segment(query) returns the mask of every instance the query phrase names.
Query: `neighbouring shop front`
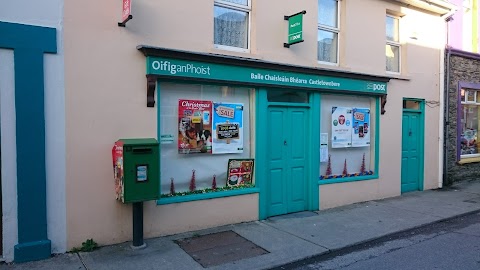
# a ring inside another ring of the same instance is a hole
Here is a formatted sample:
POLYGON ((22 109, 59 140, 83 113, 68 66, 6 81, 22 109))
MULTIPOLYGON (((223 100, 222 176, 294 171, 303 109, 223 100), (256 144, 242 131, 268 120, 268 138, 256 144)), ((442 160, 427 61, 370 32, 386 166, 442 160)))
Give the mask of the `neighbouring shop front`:
POLYGON ((446 67, 447 78, 446 109, 445 150, 444 185, 450 185, 454 182, 466 180, 477 179, 480 171, 480 146, 478 138, 480 129, 480 80, 478 76, 478 71, 480 67, 480 55, 455 49, 450 49, 446 51, 447 66, 446 67))
POLYGON ((157 203, 161 205, 247 194, 258 193, 259 219, 295 212, 319 209, 319 185, 378 179, 380 118, 387 92, 388 77, 324 70, 232 57, 218 56, 142 46, 138 46, 146 56, 147 96, 147 106, 154 107, 156 102, 158 114, 158 139, 160 143, 160 173, 161 197, 157 203))

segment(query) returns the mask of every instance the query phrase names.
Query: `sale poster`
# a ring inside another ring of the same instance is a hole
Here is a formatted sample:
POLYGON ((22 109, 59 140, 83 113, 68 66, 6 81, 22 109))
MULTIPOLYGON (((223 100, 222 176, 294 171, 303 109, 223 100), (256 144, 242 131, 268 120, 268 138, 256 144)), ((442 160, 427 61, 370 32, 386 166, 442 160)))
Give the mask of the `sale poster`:
POLYGON ((332 136, 332 148, 337 148, 352 147, 352 109, 345 107, 332 107, 332 116, 331 120, 332 136))
POLYGON ((254 160, 252 159, 230 159, 228 163, 227 186, 237 186, 245 184, 252 184, 254 160))
POLYGON ((182 154, 201 153, 212 153, 212 101, 192 100, 186 100, 180 99, 178 106, 178 152, 182 154))
POLYGON ((352 108, 353 119, 352 140, 352 147, 359 147, 370 146, 370 109, 366 108, 352 108))
POLYGON ((243 153, 243 104, 233 103, 213 103, 213 132, 212 154, 238 153, 243 153))

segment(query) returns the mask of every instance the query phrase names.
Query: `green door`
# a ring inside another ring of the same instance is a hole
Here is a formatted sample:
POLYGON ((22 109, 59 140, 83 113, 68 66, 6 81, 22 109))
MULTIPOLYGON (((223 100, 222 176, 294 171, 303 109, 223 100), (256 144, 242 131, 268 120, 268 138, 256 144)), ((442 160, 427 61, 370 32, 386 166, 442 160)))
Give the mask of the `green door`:
POLYGON ((423 179, 423 149, 421 144, 423 143, 422 129, 421 112, 407 112, 403 111, 402 128, 402 147, 401 180, 401 193, 412 191, 421 190, 423 179))
POLYGON ((308 114, 308 109, 299 107, 269 107, 268 114, 268 163, 267 216, 272 216, 302 211, 306 210, 308 205, 307 192, 308 160, 307 146, 309 137, 308 114))

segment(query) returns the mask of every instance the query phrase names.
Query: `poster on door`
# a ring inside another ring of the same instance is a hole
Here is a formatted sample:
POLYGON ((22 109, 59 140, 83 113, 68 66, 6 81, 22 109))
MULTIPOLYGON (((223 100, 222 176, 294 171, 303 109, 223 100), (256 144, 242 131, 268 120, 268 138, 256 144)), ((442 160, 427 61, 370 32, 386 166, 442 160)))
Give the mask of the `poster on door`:
POLYGON ((178 105, 178 153, 182 154, 203 153, 212 153, 212 101, 194 100, 188 100, 180 99, 178 105))
POLYGON ((370 146, 370 109, 366 108, 353 108, 352 111, 353 120, 352 137, 352 147, 361 147, 370 146))
POLYGON ((347 107, 332 107, 332 116, 331 120, 332 134, 332 148, 340 148, 351 147, 352 143, 352 122, 351 124, 352 116, 352 109, 347 107))
POLYGON ((243 153, 243 104, 237 103, 213 103, 213 134, 212 153, 215 154, 238 153, 243 153))

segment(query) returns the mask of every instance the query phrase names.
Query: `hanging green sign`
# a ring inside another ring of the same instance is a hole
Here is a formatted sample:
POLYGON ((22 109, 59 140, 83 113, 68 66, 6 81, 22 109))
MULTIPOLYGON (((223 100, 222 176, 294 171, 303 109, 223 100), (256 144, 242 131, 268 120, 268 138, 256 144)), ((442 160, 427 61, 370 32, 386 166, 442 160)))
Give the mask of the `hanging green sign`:
POLYGON ((306 14, 306 11, 302 11, 300 12, 290 16, 284 16, 284 20, 288 20, 288 39, 287 43, 284 43, 284 47, 288 47, 287 48, 291 45, 298 43, 303 42, 303 15, 306 14))

